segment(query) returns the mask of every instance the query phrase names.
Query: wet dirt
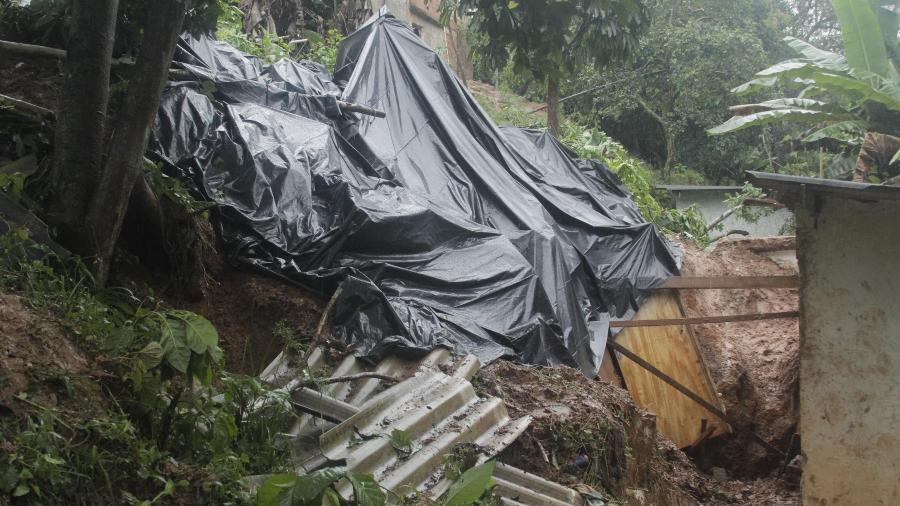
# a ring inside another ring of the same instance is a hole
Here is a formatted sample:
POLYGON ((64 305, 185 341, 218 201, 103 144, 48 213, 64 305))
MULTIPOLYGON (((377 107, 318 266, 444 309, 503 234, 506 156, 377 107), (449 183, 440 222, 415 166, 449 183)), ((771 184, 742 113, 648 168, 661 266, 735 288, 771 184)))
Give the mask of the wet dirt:
POLYGON ((232 372, 254 375, 262 371, 284 348, 286 336, 275 330, 279 326, 286 328, 300 342, 307 343, 311 340, 325 303, 306 291, 286 284, 282 281, 224 266, 213 275, 203 300, 179 304, 184 308, 200 314, 210 320, 219 332, 219 342, 225 353, 225 369, 232 372))
MULTIPOLYGON (((765 477, 781 471, 784 461, 751 440, 749 433, 753 431, 783 451, 795 452, 800 442, 793 437, 798 425, 799 391, 799 323, 797 318, 701 325, 693 326, 703 354, 728 414, 737 420, 732 434, 710 440, 691 454, 705 471, 715 467, 725 468, 731 475, 747 478, 765 477)), ((796 265, 783 260, 794 246, 793 237, 723 239, 710 250, 702 251, 692 243, 683 243, 686 251, 682 275, 713 276, 797 275, 796 265)), ((718 289, 714 290, 680 290, 687 317, 698 316, 793 311, 799 306, 798 290, 794 289, 718 289)))
POLYGON ((799 505, 797 491, 775 476, 742 482, 727 475, 723 481, 700 471, 694 463, 670 441, 656 432, 654 416, 635 406, 626 390, 599 379, 588 379, 576 370, 565 366, 553 367, 528 366, 500 360, 482 369, 473 381, 479 393, 498 396, 504 401, 512 418, 531 414, 533 421, 525 433, 500 455, 499 460, 581 491, 587 485, 596 490, 602 490, 608 499, 623 504, 673 505, 716 504, 799 505))
POLYGON ((30 307, 22 298, 16 295, 0 293, 0 416, 20 416, 37 408, 57 408, 84 417, 103 410, 103 400, 96 382, 89 378, 98 374, 95 366, 73 344, 70 331, 54 313, 44 309, 30 307))

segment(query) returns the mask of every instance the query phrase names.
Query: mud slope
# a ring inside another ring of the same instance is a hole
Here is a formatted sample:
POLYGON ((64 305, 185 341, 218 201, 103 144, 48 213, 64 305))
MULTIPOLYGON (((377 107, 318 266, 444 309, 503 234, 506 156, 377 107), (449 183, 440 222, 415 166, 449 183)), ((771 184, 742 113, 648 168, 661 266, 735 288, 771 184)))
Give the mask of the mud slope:
MULTIPOLYGON (((780 471, 782 463, 745 436, 750 429, 781 449, 788 449, 798 421, 799 326, 797 318, 787 319, 700 325, 694 327, 702 351, 729 414, 740 422, 733 436, 715 439, 705 444, 695 456, 700 467, 723 467, 736 476, 751 477, 768 475, 780 471)), ((692 243, 685 243, 683 275, 713 276, 796 275, 796 265, 779 259, 778 263, 765 254, 794 248, 793 237, 772 237, 768 238, 743 238, 722 240, 710 251, 701 251, 692 243)), ((792 311, 798 308, 798 292, 793 289, 742 289, 738 290, 682 290, 681 294, 687 316, 695 316, 792 311)))

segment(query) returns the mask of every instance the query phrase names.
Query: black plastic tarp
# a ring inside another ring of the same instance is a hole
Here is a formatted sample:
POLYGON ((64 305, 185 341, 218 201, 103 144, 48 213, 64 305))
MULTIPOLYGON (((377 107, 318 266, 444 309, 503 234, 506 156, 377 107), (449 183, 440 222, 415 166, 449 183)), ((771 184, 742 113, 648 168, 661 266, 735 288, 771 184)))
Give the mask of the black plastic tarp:
POLYGON ((573 365, 593 377, 599 368, 612 318, 629 319, 652 289, 677 271, 676 252, 641 215, 618 177, 600 162, 579 160, 551 136, 540 131, 497 127, 440 58, 407 26, 383 11, 342 43, 334 82, 319 64, 283 61, 269 65, 212 39, 185 37, 175 59, 201 81, 172 84, 165 90, 150 152, 168 167, 192 175, 204 197, 218 204, 220 233, 234 261, 320 291, 342 287, 333 319, 334 335, 355 348, 359 356, 377 359, 389 353, 422 353, 439 346, 477 355, 484 363, 505 355, 526 363, 573 365), (341 113, 337 98, 386 111, 386 118, 341 113))

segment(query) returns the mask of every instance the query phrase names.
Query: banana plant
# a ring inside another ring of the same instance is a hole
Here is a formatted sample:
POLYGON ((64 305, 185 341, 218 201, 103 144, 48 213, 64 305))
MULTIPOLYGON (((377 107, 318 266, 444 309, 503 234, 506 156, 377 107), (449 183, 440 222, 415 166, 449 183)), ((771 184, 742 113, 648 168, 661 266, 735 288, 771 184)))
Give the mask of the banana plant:
POLYGON ((779 63, 757 73, 753 79, 731 90, 738 95, 748 95, 776 87, 799 90, 797 98, 782 98, 758 103, 730 107, 734 117, 707 131, 714 136, 774 122, 789 121, 814 125, 803 141, 810 142, 830 137, 851 144, 860 144, 866 133, 873 132, 895 136, 900 135, 900 54, 897 36, 899 15, 896 0, 832 0, 841 26, 845 55, 823 50, 797 38, 787 37, 785 41, 799 56, 779 63))

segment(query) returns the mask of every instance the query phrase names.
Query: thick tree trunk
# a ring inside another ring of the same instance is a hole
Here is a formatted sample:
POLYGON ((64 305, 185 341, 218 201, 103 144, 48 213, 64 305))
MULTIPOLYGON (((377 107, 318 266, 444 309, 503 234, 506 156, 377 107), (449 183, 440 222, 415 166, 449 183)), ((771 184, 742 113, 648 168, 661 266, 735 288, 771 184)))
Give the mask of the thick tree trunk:
POLYGON ((128 89, 111 143, 107 162, 88 212, 86 225, 92 235, 95 252, 94 274, 99 285, 105 283, 113 250, 120 233, 122 223, 132 190, 141 171, 148 135, 157 114, 161 92, 167 80, 168 71, 185 14, 185 0, 160 0, 155 3, 154 14, 148 18, 135 68, 134 77, 129 83, 128 89))
POLYGON ((665 175, 669 175, 675 160, 676 154, 676 147, 674 134, 665 120, 656 112, 649 105, 642 97, 636 94, 636 100, 646 112, 658 122, 663 131, 666 152, 664 164, 662 170, 665 175))
POLYGON ((93 250, 83 225, 94 190, 102 169, 104 130, 109 92, 109 76, 115 29, 118 0, 74 0, 71 24, 71 32, 64 69, 64 80, 60 95, 54 143, 55 150, 47 201, 45 205, 47 222, 55 228, 60 242, 77 253, 89 256, 93 250))
POLYGON ((548 79, 547 90, 547 121, 550 132, 554 136, 559 137, 559 83, 558 78, 550 77, 548 79))

